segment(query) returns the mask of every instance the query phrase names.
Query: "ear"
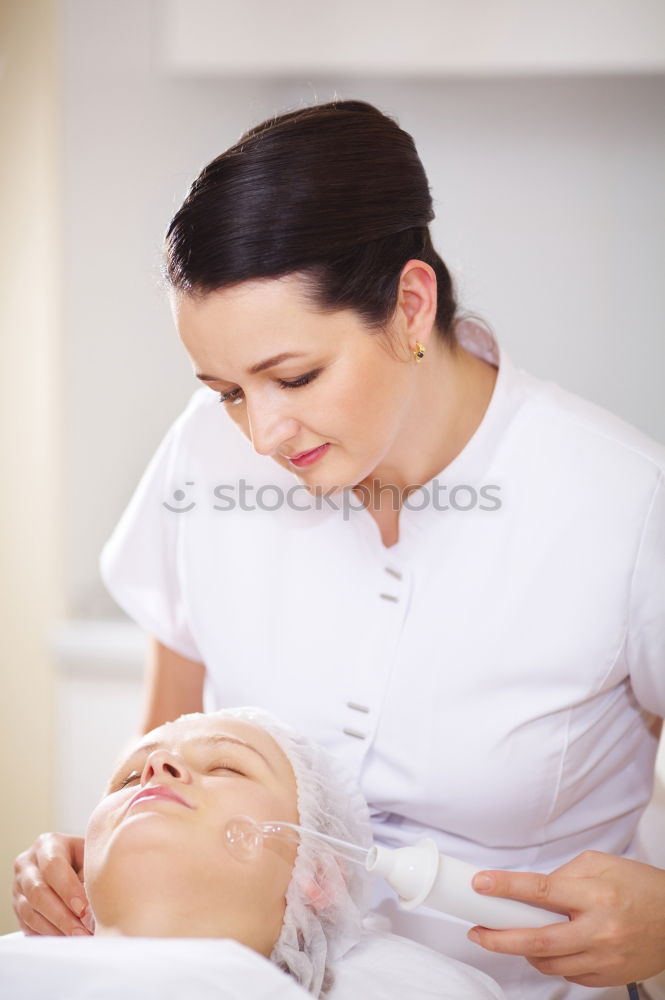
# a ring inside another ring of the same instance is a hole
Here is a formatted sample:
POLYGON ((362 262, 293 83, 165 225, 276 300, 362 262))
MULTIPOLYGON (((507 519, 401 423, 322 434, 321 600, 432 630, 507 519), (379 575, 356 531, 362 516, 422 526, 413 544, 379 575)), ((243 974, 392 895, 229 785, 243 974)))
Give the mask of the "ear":
POLYGON ((323 887, 314 881, 309 881, 304 888, 304 895, 309 905, 316 911, 324 908, 330 901, 330 897, 323 887))
POLYGON ((303 890, 304 895, 308 903, 315 911, 322 910, 333 902, 335 893, 335 887, 341 879, 344 884, 347 880, 344 867, 340 863, 337 858, 331 857, 328 863, 335 867, 330 867, 318 864, 314 876, 305 883, 303 890))

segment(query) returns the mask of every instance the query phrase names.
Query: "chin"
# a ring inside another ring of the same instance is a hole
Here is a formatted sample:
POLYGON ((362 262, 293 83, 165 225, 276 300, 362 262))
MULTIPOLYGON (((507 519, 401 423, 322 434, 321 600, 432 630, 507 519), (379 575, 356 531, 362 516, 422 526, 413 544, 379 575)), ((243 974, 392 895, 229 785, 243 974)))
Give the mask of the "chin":
POLYGON ((305 484, 311 493, 324 493, 330 496, 339 496, 347 486, 346 484, 339 485, 338 481, 332 482, 324 480, 314 483, 305 484))
POLYGON ((345 463, 349 468, 337 472, 322 468, 320 473, 315 465, 309 469, 297 470, 296 474, 299 482, 304 486, 312 496, 322 493, 332 497, 340 498, 343 491, 358 486, 372 474, 378 463, 378 459, 359 468, 357 464, 354 469, 349 462, 345 463))
POLYGON ((309 495, 314 498, 318 495, 324 496, 338 503, 341 501, 343 491, 349 488, 354 484, 352 480, 340 483, 339 478, 333 481, 322 479, 315 482, 305 482, 303 484, 307 489, 309 495))

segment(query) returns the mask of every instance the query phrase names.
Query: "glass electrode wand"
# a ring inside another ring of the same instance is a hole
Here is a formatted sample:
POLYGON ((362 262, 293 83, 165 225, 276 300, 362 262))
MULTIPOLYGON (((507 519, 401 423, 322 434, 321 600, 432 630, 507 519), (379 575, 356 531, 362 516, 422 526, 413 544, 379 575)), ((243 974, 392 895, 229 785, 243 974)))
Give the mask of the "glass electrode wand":
POLYGON ((435 841, 426 837, 410 847, 391 849, 375 845, 367 849, 290 823, 274 822, 259 823, 248 817, 238 816, 230 820, 223 829, 226 847, 237 860, 252 861, 263 847, 265 839, 274 838, 298 843, 302 837, 312 837, 327 844, 331 851, 350 862, 363 866, 367 871, 382 876, 398 895, 400 904, 404 910, 412 910, 420 906, 428 907, 469 922, 492 929, 537 928, 556 922, 568 920, 567 916, 519 901, 481 895, 474 890, 471 883, 475 874, 483 869, 439 853, 435 841))

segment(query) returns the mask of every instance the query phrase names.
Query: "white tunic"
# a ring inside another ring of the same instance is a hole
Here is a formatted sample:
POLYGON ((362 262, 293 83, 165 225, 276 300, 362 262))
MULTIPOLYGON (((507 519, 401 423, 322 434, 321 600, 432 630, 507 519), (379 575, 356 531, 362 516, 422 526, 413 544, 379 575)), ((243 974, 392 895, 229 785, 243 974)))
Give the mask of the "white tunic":
MULTIPOLYGON (((632 856, 637 819, 650 798, 657 742, 648 730, 654 715, 665 716, 665 448, 596 405, 516 369, 488 332, 467 323, 464 346, 500 367, 493 395, 480 426, 454 462, 407 500, 399 519, 399 543, 386 549, 375 521, 348 488, 334 502, 316 501, 290 472, 256 452, 208 387, 197 390, 153 457, 101 557, 102 577, 114 599, 135 621, 169 647, 206 665, 205 710, 233 704, 261 704, 337 753, 354 771, 373 812, 376 841, 396 846, 431 835, 443 852, 484 867, 549 872, 589 848, 632 856)), ((424 911, 409 915, 397 909, 387 888, 381 910, 393 918, 393 928, 490 973, 513 999, 589 997, 588 989, 539 973, 522 958, 492 954, 466 940, 468 925, 424 911)), ((599 1000, 626 997, 623 989, 595 991, 599 1000)))

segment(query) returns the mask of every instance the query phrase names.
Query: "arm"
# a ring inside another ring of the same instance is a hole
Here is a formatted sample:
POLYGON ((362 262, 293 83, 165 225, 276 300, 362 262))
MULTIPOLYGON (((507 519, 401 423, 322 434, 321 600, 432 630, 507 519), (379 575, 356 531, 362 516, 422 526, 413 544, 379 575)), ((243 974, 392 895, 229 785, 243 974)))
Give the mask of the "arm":
POLYGON ((205 673, 204 663, 186 658, 151 637, 146 671, 144 707, 141 725, 141 734, 145 733, 186 713, 203 712, 203 688, 205 673))

